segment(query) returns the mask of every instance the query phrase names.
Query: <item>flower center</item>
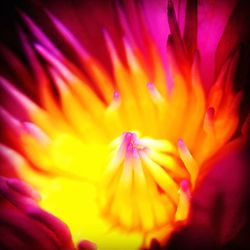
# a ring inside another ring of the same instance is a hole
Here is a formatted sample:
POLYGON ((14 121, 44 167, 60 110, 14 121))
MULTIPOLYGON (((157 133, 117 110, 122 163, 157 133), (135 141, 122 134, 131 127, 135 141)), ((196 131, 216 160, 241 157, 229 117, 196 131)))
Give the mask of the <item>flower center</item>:
POLYGON ((189 175, 179 159, 176 147, 170 142, 166 140, 159 140, 146 137, 142 138, 138 138, 136 133, 130 132, 125 132, 112 143, 112 157, 105 172, 100 186, 99 199, 99 204, 104 217, 115 226, 128 231, 139 231, 146 232, 162 226, 170 222, 175 218, 180 198, 179 191, 181 181, 189 175))

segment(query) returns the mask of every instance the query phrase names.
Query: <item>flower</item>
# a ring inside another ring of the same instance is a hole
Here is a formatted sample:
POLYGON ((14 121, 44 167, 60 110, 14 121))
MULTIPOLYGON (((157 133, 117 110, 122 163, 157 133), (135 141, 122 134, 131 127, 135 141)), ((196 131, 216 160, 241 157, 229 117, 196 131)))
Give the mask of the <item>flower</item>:
MULTIPOLYGON (((78 32, 79 24, 74 17, 62 19, 58 17, 60 13, 68 17, 70 12, 66 3, 57 11, 53 10, 53 5, 44 10, 44 18, 50 27, 41 22, 40 27, 27 13, 21 12, 22 25, 18 28, 27 66, 11 51, 2 47, 2 52, 16 70, 18 84, 13 80, 13 76, 2 77, 0 81, 6 96, 1 112, 5 134, 3 138, 1 153, 7 164, 13 167, 14 176, 32 185, 41 194, 41 199, 38 203, 41 208, 57 217, 68 225, 75 243, 85 240, 95 242, 99 249, 109 249, 124 246, 127 250, 150 246, 151 239, 156 239, 162 244, 166 241, 172 231, 186 223, 189 214, 192 195, 196 194, 201 175, 212 168, 208 163, 218 152, 226 150, 225 146, 241 128, 239 109, 242 99, 242 90, 234 91, 234 77, 240 52, 235 49, 238 41, 224 48, 223 41, 228 33, 223 36, 219 43, 215 38, 221 36, 223 25, 217 29, 208 46, 204 48, 204 32, 207 28, 205 22, 196 22, 203 17, 197 15, 197 1, 188 1, 185 16, 182 3, 176 16, 176 4, 169 0, 167 15, 170 34, 163 37, 152 28, 152 20, 146 18, 149 13, 157 19, 159 13, 148 12, 149 7, 158 9, 161 5, 151 1, 145 1, 143 6, 132 1, 122 3, 112 2, 107 4, 99 2, 105 9, 94 7, 90 2, 76 6, 83 12, 85 7, 92 11, 96 22, 86 27, 90 37, 96 36, 98 38, 87 43, 86 34, 78 32), (220 55, 215 70, 210 59, 220 55), (163 39, 167 39, 167 54, 162 49, 163 39), (24 91, 21 90, 22 82, 26 84, 24 91), (119 26, 114 26, 114 19, 119 26), (210 76, 214 73, 215 79, 210 76)), ((217 22, 228 17, 235 3, 222 5, 223 13, 217 22)), ((4 194, 5 199, 12 201, 9 197, 12 191, 8 189, 4 194)), ((206 4, 202 4, 200 8, 206 11, 206 4)), ((10 174, 8 169, 3 175, 10 174)), ((85 243, 80 242, 79 249, 85 243)), ((7 185, 4 178, 3 185, 7 185)))

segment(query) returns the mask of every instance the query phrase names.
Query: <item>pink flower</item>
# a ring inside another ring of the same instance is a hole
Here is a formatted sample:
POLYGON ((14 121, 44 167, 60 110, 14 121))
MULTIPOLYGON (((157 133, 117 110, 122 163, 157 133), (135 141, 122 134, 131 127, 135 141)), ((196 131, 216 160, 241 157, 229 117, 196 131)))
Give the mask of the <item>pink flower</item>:
POLYGON ((1 172, 1 188, 3 219, 5 213, 18 219, 6 218, 0 229, 8 236, 0 244, 15 249, 25 247, 25 234, 32 240, 32 247, 44 249, 74 249, 72 240, 79 249, 107 249, 123 247, 129 249, 166 247, 170 248, 183 239, 192 249, 196 248, 192 235, 199 231, 198 239, 203 247, 209 234, 213 247, 226 244, 242 231, 246 224, 247 216, 242 207, 247 203, 246 196, 247 181, 245 177, 247 162, 246 148, 248 129, 244 84, 248 78, 244 77, 245 67, 241 64, 248 60, 247 56, 243 56, 241 44, 247 43, 249 34, 246 23, 246 4, 241 1, 167 1, 90 1, 82 2, 60 1, 31 2, 25 7, 20 6, 18 14, 18 40, 21 44, 15 52, 3 44, 0 49, 9 67, 3 66, 0 82, 3 90, 0 113, 5 133, 1 136, 1 153, 4 163, 1 172), (24 183, 30 184, 42 196, 38 201, 33 197, 34 191, 24 183), (233 199, 235 193, 241 194, 233 199))

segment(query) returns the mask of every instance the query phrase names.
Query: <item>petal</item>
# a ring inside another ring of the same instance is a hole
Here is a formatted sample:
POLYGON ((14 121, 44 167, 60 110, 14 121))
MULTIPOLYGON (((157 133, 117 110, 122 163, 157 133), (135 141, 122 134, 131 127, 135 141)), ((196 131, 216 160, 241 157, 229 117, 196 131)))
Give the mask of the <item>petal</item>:
POLYGON ((241 140, 237 140, 226 146, 208 165, 210 170, 201 177, 196 190, 192 195, 192 199, 190 217, 187 225, 175 233, 167 245, 166 249, 186 248, 187 249, 217 249, 218 246, 223 246, 231 242, 230 244, 236 244, 236 249, 242 249, 246 244, 250 244, 249 240, 242 238, 247 231, 246 225, 248 213, 247 206, 248 202, 247 198, 249 186, 247 179, 249 172, 248 167, 249 157, 247 154, 247 147, 243 145, 241 140))
POLYGON ((249 41, 250 37, 248 28, 250 24, 248 11, 250 7, 249 1, 238 1, 237 5, 230 16, 223 32, 216 51, 215 60, 215 76, 216 76, 227 59, 228 55, 229 55, 237 48, 238 48, 241 43, 245 43, 249 41))
POLYGON ((1 197, 0 210, 0 230, 2 234, 0 241, 0 246, 8 249, 14 249, 18 250, 25 249, 40 249, 38 250, 47 249, 64 249, 73 250, 73 245, 70 233, 66 225, 52 215, 39 208, 36 202, 39 198, 35 190, 20 180, 0 177, 0 193, 1 197))
MULTIPOLYGON (((201 70, 202 74, 202 80, 204 81, 206 88, 210 87, 214 79, 214 68, 215 52, 222 34, 227 23, 228 19, 234 8, 236 1, 237 0, 227 1, 202 0, 199 4, 198 13, 198 48, 201 54, 202 66, 201 70)), ((238 35, 235 32, 233 35, 234 36, 238 35)))

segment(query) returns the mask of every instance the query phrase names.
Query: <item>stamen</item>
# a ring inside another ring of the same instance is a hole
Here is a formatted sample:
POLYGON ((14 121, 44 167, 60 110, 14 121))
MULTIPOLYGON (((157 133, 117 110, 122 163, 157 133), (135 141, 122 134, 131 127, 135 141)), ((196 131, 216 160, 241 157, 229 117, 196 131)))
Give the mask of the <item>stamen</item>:
POLYGON ((25 14, 26 13, 20 12, 21 15, 23 19, 32 33, 41 44, 49 50, 54 52, 53 53, 53 54, 59 57, 62 57, 62 55, 60 51, 57 48, 51 41, 41 30, 32 20, 32 19, 25 14))
POLYGON ((36 51, 37 50, 40 54, 40 55, 44 57, 44 59, 45 59, 59 71, 62 76, 66 79, 71 82, 73 82, 77 79, 76 78, 68 68, 64 65, 63 61, 58 58, 48 51, 46 48, 39 44, 35 44, 36 51))
POLYGON ((207 111, 205 116, 204 121, 203 127, 205 132, 208 134, 214 135, 215 137, 214 123, 214 119, 215 111, 213 107, 209 107, 207 111))
POLYGON ((140 68, 140 65, 139 67, 138 62, 133 50, 132 51, 131 45, 128 40, 128 39, 124 37, 123 40, 124 45, 125 47, 125 51, 127 59, 127 60, 129 64, 130 69, 137 70, 141 69, 140 68))
POLYGON ((51 140, 45 132, 40 128, 34 124, 30 122, 23 122, 22 124, 24 128, 29 134, 35 138, 43 145, 49 145, 51 142, 51 140))
POLYGON ((120 63, 119 57, 118 56, 113 42, 112 39, 106 29, 103 29, 103 33, 106 44, 109 51, 109 53, 111 56, 112 60, 114 63, 118 63, 118 62, 120 63))
POLYGON ((104 35, 111 59, 114 71, 115 81, 117 85, 117 88, 122 95, 123 99, 127 101, 122 102, 121 108, 122 116, 122 122, 125 127, 130 130, 134 129, 135 127, 142 129, 141 120, 142 113, 139 108, 138 98, 136 98, 135 93, 135 89, 136 85, 129 84, 132 80, 130 76, 128 68, 122 63, 116 51, 112 40, 106 30, 104 30, 104 35), (133 112, 130 111, 133 110, 133 112))
POLYGON ((197 164, 190 152, 189 150, 182 139, 181 138, 178 142, 178 149, 180 157, 185 165, 189 173, 191 178, 191 183, 193 187, 195 184, 196 179, 198 174, 199 169, 197 164))
POLYGON ((30 112, 36 110, 38 107, 35 103, 21 92, 12 84, 6 79, 2 77, 0 77, 0 86, 9 94, 10 94, 13 99, 25 110, 30 112))
POLYGON ((90 56, 88 52, 79 42, 69 29, 67 29, 65 25, 51 13, 48 11, 46 11, 46 12, 56 28, 67 42, 68 42, 78 55, 86 60, 86 58, 87 60, 90 56))
POLYGON ((24 157, 17 152, 10 148, 2 144, 0 144, 0 157, 2 162, 3 160, 8 167, 10 169, 8 170, 13 169, 19 175, 22 180, 27 181, 35 187, 39 187, 40 183, 44 183, 48 184, 49 180, 45 175, 42 175, 35 171, 34 170, 24 157))
POLYGON ((114 91, 112 101, 108 107, 106 112, 108 113, 116 111, 120 106, 121 102, 121 98, 119 93, 118 91, 114 91))
POLYGON ((120 99, 120 95, 118 91, 115 91, 113 95, 113 99, 117 101, 118 100, 120 99))
POLYGON ((166 194, 176 203, 178 202, 178 195, 177 197, 178 188, 177 184, 174 181, 163 169, 163 168, 149 158, 146 153, 142 152, 140 154, 144 161, 147 167, 154 179, 160 187, 162 189, 163 189, 166 194))
POLYGON ((189 210, 190 202, 189 203, 190 197, 190 192, 188 180, 187 181, 186 179, 181 182, 179 192, 179 201, 178 206, 176 212, 175 219, 178 221, 184 220, 187 218, 189 210))
MULTIPOLYGON (((124 230, 142 231, 147 232, 161 226, 169 220, 174 217, 173 209, 178 203, 180 198, 178 192, 179 188, 179 184, 175 182, 169 174, 166 169, 152 159, 150 152, 157 154, 165 154, 169 149, 174 147, 170 142, 148 138, 138 138, 136 132, 125 132, 117 139, 112 144, 113 151, 111 160, 103 176, 103 181, 100 187, 100 192, 99 197, 101 210, 103 211, 104 217, 124 230), (157 215, 159 209, 161 216, 157 215), (151 146, 149 142, 152 142, 152 148, 151 146)), ((175 167, 171 167, 173 172, 175 167)))
POLYGON ((153 83, 148 83, 147 86, 148 90, 153 102, 156 104, 158 104, 164 102, 164 99, 160 93, 154 85, 153 83))
MULTIPOLYGON (((14 136, 20 136, 22 129, 21 122, 10 114, 10 113, 3 108, 1 106, 0 111, 0 117, 2 122, 3 123, 1 124, 9 128, 7 129, 12 132, 10 133, 14 135, 14 136)), ((18 138, 20 137, 16 137, 18 138)))

